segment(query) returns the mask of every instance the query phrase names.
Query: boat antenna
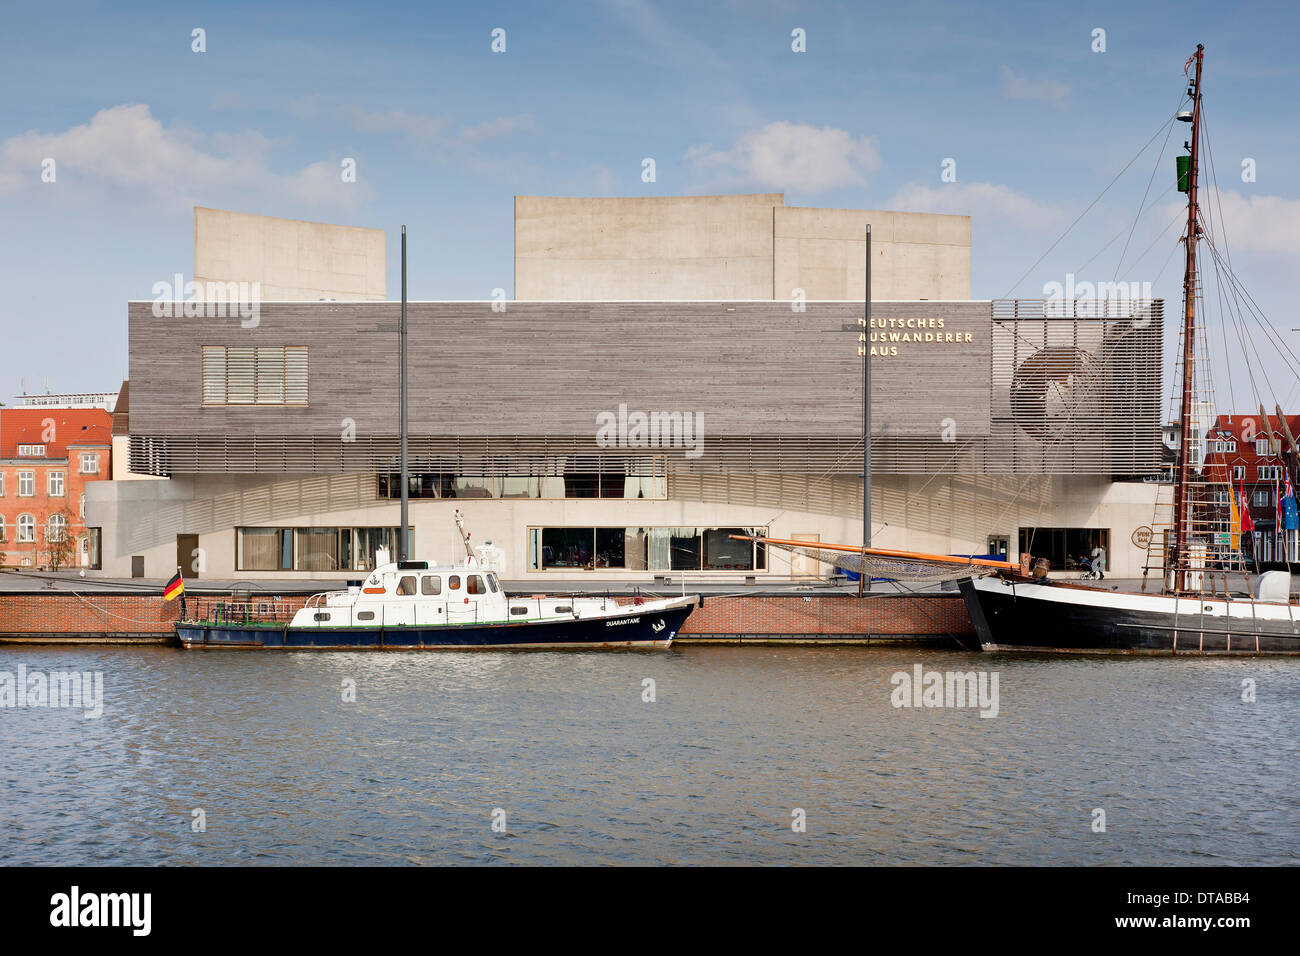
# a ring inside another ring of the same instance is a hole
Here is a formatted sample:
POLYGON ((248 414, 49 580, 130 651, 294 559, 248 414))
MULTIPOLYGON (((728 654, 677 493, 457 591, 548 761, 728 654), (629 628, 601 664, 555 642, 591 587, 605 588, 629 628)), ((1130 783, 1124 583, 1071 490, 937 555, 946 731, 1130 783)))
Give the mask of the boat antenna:
POLYGON ((474 557, 469 538, 469 533, 466 532, 464 526, 464 514, 458 509, 456 509, 453 516, 464 546, 468 561, 473 561, 474 557))
POLYGON ((1188 90, 1193 102, 1190 116, 1180 113, 1179 118, 1191 122, 1190 158, 1187 170, 1188 215, 1184 285, 1183 347, 1178 462, 1175 474, 1174 515, 1174 541, 1170 556, 1174 573, 1173 588, 1176 593, 1185 592, 1190 540, 1188 489, 1190 475, 1193 380, 1195 359, 1195 305, 1197 270, 1196 247, 1199 232, 1197 199, 1200 121, 1202 97, 1201 87, 1204 45, 1198 44, 1196 51, 1185 66, 1185 73, 1195 62, 1195 73, 1188 90))

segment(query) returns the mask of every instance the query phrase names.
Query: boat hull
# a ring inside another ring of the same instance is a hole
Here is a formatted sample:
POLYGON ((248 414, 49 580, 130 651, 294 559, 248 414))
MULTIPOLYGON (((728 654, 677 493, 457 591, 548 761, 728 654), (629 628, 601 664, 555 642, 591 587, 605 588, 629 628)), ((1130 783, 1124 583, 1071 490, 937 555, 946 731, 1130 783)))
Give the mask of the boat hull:
POLYGON ((645 648, 668 647, 695 606, 691 603, 609 617, 553 621, 429 626, 323 627, 293 627, 281 625, 242 625, 185 622, 176 624, 177 636, 186 649, 254 649, 357 650, 592 648, 629 647, 645 648))
POLYGON ((1232 600, 1137 594, 1008 579, 995 576, 962 581, 959 586, 972 622, 976 645, 981 649, 1072 653, 1189 654, 1219 655, 1300 654, 1300 607, 1238 599, 1232 600))

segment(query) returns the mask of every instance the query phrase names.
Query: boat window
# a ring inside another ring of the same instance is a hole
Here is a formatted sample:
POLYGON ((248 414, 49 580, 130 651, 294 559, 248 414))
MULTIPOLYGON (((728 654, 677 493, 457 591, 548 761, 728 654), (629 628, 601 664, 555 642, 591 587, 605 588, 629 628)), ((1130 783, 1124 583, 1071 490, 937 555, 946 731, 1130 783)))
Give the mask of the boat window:
POLYGON ((460 575, 451 575, 448 579, 448 586, 449 590, 458 590, 461 584, 460 575))
POLYGON ((468 593, 473 594, 486 594, 487 590, 482 578, 478 575, 468 575, 468 593))
POLYGON ((416 594, 416 580, 414 575, 403 575, 400 580, 396 592, 398 595, 407 596, 416 594))
POLYGON ((425 595, 436 595, 441 593, 441 578, 437 576, 430 575, 422 577, 421 584, 421 592, 425 595))
POLYGON ((554 607, 554 613, 572 613, 572 606, 558 605, 554 607))
POLYGON ((330 621, 330 613, 326 612, 317 612, 314 616, 315 621, 319 622, 326 621, 330 621))
POLYGON ((374 619, 375 615, 374 611, 363 611, 357 612, 356 616, 358 620, 363 620, 368 621, 374 619))
POLYGON ((499 589, 498 582, 495 574, 487 574, 488 585, 493 593, 497 593, 499 589))
POLYGON ((529 613, 529 609, 526 607, 512 607, 509 612, 513 615, 525 615, 529 613))

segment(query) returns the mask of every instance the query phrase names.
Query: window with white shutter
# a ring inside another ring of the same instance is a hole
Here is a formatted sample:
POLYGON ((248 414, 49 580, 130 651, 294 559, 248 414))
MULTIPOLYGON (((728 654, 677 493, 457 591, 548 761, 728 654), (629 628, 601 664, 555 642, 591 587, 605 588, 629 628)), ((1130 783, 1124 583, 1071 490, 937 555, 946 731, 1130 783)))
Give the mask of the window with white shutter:
POLYGON ((308 348, 304 346, 229 347, 207 346, 202 348, 203 405, 308 405, 308 348))
POLYGON ((284 351, 285 362, 284 366, 285 370, 284 403, 292 405, 308 405, 308 349, 304 347, 286 347, 284 351))

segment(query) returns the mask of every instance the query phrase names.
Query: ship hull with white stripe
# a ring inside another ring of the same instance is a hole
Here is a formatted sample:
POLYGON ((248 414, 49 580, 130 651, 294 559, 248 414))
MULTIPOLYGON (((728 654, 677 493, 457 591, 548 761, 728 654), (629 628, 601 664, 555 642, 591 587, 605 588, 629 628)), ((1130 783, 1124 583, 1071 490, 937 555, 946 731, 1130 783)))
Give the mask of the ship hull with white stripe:
POLYGON ((1122 592, 1066 583, 1000 575, 990 575, 963 580, 959 586, 971 618, 976 644, 983 650, 1030 651, 1066 653, 1203 654, 1210 655, 1300 654, 1300 606, 1241 598, 1231 599, 1122 592))

